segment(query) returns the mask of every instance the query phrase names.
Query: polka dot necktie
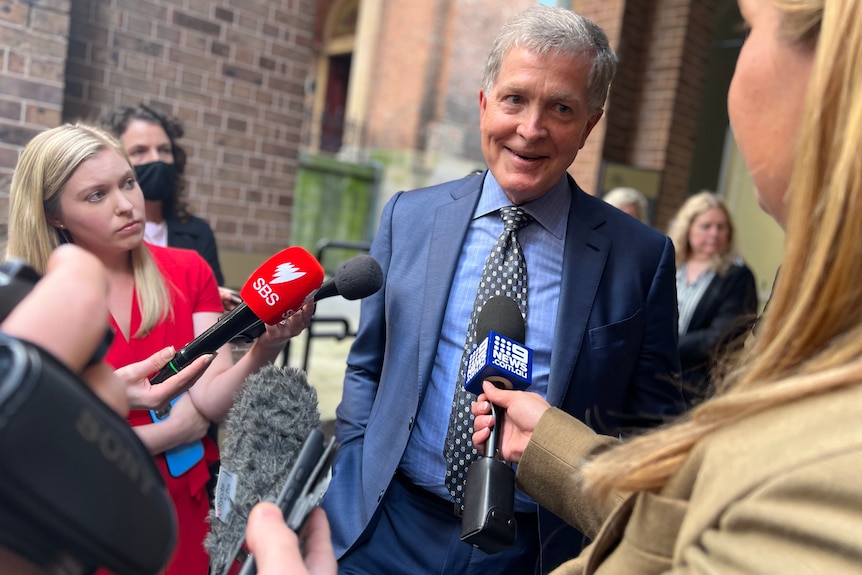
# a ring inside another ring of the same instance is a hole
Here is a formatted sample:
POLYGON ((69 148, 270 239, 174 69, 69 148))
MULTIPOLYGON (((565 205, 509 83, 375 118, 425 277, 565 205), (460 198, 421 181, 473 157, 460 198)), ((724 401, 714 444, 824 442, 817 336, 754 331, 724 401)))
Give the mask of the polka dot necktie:
POLYGON ((492 297, 505 295, 518 303, 522 313, 526 318, 527 300, 527 273, 526 262, 516 236, 516 231, 531 222, 532 218, 521 207, 509 206, 501 209, 500 214, 504 223, 504 230, 497 240, 485 263, 470 318, 458 376, 443 454, 447 462, 446 485, 457 503, 462 504, 463 491, 469 465, 478 455, 472 443, 473 416, 469 409, 477 397, 463 389, 468 357, 476 346, 476 329, 477 319, 484 303, 492 297))

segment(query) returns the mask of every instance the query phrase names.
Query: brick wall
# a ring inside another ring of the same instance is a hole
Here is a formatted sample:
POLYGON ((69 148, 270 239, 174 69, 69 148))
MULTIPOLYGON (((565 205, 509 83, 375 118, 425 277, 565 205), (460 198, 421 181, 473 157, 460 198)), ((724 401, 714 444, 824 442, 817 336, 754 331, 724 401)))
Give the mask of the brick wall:
MULTIPOLYGON (((590 194, 595 195, 599 192, 599 179, 608 127, 608 117, 603 117, 593 130, 569 171, 583 190, 590 194)), ((604 30, 613 49, 617 50, 621 40, 623 15, 627 0, 580 0, 574 3, 574 9, 579 13, 589 18, 604 30)), ((611 114, 615 112, 606 105, 605 114, 611 114)))
POLYGON ((271 253, 288 244, 292 198, 304 112, 304 86, 309 73, 315 0, 82 0, 22 1, 0 0, 2 32, 22 41, 2 43, 28 47, 23 56, 10 48, 4 49, 3 94, 11 93, 7 86, 21 86, 21 102, 28 101, 28 108, 11 109, 17 101, 0 99, 0 115, 18 115, 15 128, 20 134, 3 135, 0 162, 8 171, 10 151, 26 142, 35 130, 64 121, 94 121, 105 109, 142 102, 181 118, 187 131, 179 142, 188 152, 189 199, 194 211, 213 225, 220 248, 271 253), (62 67, 67 53, 64 37, 69 36, 65 78, 62 67), (29 109, 38 104, 44 111, 41 117, 29 109), (37 85, 32 78, 39 73, 48 76, 37 85))
POLYGON ((38 132, 60 122, 62 109, 70 0, 32 0, 28 2, 21 0, 0 0, 0 235, 6 236, 8 205, 8 186, 20 148, 38 132))
MULTIPOLYGON (((399 181, 394 189, 402 189, 434 183, 438 180, 464 175, 469 167, 483 165, 479 128, 478 95, 486 60, 494 39, 504 23, 520 11, 534 4, 536 0, 511 0, 504 3, 497 0, 416 0, 409 3, 392 1, 385 4, 377 57, 378 65, 371 80, 373 96, 368 115, 367 148, 395 153, 412 151, 404 161, 410 165, 410 176, 390 176, 397 168, 390 167, 387 177, 399 181), (411 26, 412 21, 427 22, 425 27, 411 26), (442 164, 452 164, 449 170, 442 164)), ((570 170, 585 190, 594 193, 600 169, 605 127, 603 120, 596 128, 570 170)), ((625 0, 584 0, 576 3, 577 10, 595 21, 606 30, 613 46, 619 34, 625 0)))
POLYGON ((392 149, 416 149, 420 139, 420 119, 423 114, 422 106, 427 92, 435 88, 426 75, 436 64, 431 59, 439 57, 441 51, 439 21, 442 16, 438 10, 438 0, 412 0, 408 2, 391 1, 385 3, 375 59, 376 65, 370 79, 371 91, 367 120, 367 142, 370 147, 392 149))
POLYGON ((606 160, 661 172, 661 182, 654 223, 657 228, 665 229, 670 219, 689 193, 688 184, 709 53, 714 17, 714 4, 687 0, 627 0, 619 46, 620 68, 611 93, 608 120, 608 130, 604 152, 606 160))

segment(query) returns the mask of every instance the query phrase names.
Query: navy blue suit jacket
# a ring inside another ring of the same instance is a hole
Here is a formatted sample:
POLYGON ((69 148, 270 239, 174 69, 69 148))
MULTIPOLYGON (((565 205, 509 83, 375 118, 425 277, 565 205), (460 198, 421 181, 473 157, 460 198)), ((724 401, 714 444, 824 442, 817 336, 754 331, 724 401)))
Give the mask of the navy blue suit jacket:
MULTIPOLYGON (((359 330, 348 358, 342 401, 337 410, 335 434, 341 446, 334 467, 333 478, 323 503, 331 523, 335 553, 339 557, 358 540, 377 509, 402 458, 431 371, 447 302, 462 245, 482 188, 483 177, 473 177, 395 195, 386 205, 370 252, 380 263, 386 278, 382 289, 362 302, 359 330)), ((560 301, 553 345, 547 400, 602 432, 616 434, 675 413, 680 404, 680 391, 674 378, 679 372, 674 254, 670 239, 626 214, 583 192, 570 180, 573 195, 566 233, 564 266, 560 274, 560 301)), ((560 521, 546 512, 539 521, 560 521)))

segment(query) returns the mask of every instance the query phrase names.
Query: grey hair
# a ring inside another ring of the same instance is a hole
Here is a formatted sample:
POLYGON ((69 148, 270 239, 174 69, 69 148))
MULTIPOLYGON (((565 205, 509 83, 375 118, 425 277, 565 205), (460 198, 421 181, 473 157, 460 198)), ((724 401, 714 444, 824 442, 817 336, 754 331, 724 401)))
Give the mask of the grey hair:
POLYGON ((648 203, 647 199, 641 192, 634 188, 628 187, 619 187, 611 190, 602 197, 605 202, 618 208, 628 205, 634 205, 638 212, 638 218, 647 224, 648 203))
POLYGON ((498 78, 505 55, 513 48, 520 47, 538 54, 545 54, 552 51, 574 57, 586 56, 592 58, 592 66, 588 78, 589 113, 594 114, 603 109, 611 82, 616 72, 617 59, 603 30, 589 19, 574 12, 563 8, 535 5, 520 13, 502 28, 493 45, 485 69, 482 87, 486 95, 490 92, 498 78))

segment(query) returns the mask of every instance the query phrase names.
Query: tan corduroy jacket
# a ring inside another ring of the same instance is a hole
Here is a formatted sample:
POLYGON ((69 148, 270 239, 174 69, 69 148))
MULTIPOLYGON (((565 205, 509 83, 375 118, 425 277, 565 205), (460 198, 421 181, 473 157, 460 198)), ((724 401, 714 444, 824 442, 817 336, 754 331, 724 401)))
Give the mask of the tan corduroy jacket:
POLYGON ((517 485, 542 504, 595 540, 579 557, 559 566, 554 575, 749 574, 774 575, 820 574, 825 575, 862 574, 862 384, 771 409, 720 430, 701 442, 660 493, 640 493, 601 507, 579 492, 579 468, 585 455, 613 441, 597 435, 581 423, 553 407, 542 417, 518 466, 517 485))

